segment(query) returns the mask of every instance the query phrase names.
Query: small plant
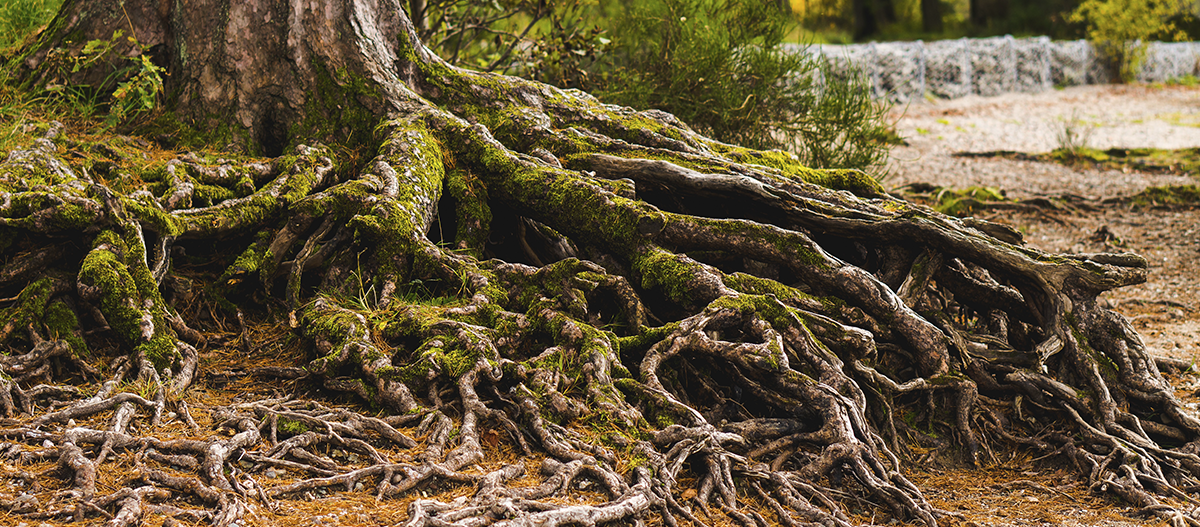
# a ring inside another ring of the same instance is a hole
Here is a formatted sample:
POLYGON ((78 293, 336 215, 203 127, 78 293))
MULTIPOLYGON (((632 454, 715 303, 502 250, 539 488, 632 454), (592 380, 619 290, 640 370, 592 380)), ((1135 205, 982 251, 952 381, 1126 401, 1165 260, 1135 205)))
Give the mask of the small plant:
POLYGON ((52 51, 48 63, 53 72, 49 77, 54 80, 46 84, 44 88, 47 96, 52 100, 87 111, 82 113, 90 114, 96 106, 107 107, 106 125, 114 126, 155 110, 163 90, 163 77, 167 74, 163 68, 153 63, 146 48, 133 35, 125 36, 124 30, 116 30, 109 39, 87 41, 76 55, 59 48, 52 51), (105 68, 115 63, 125 65, 115 69, 113 73, 92 87, 82 87, 89 82, 78 84, 73 80, 84 78, 92 68, 105 68))
POLYGON ((1200 85, 1200 79, 1193 75, 1190 74, 1179 77, 1175 77, 1168 80, 1167 84, 1171 86, 1183 86, 1192 87, 1200 85))
POLYGON ((1061 120, 1056 136, 1058 146, 1057 151, 1073 156, 1077 156, 1083 152, 1091 149, 1090 141, 1096 126, 1081 119, 1077 112, 1073 112, 1070 118, 1061 120))
MULTIPOLYGON (((157 105, 158 97, 163 91, 163 77, 165 73, 163 69, 152 62, 147 54, 144 52, 129 59, 133 64, 128 71, 132 74, 124 81, 120 82, 117 88, 112 95, 113 100, 110 109, 108 118, 109 124, 115 124, 126 120, 140 114, 153 111, 157 105)), ((130 41, 139 46, 136 40, 130 37, 130 41)))
POLYGON ((546 73, 560 77, 585 71, 583 65, 591 62, 608 42, 599 26, 588 27, 584 20, 595 20, 596 0, 522 0, 498 2, 481 0, 429 0, 406 3, 421 39, 440 56, 454 64, 480 70, 504 73, 519 73, 535 77, 546 73))
POLYGON ((795 152, 806 165, 821 168, 877 168, 885 163, 889 148, 885 141, 889 128, 883 121, 889 107, 873 98, 867 78, 859 72, 839 72, 815 55, 786 49, 781 45, 791 26, 791 20, 775 3, 720 0, 665 0, 630 5, 613 24, 612 46, 591 70, 591 86, 581 86, 604 100, 639 108, 655 108, 668 111, 706 135, 752 148, 779 148, 795 152))
POLYGON ((277 428, 279 431, 289 435, 298 435, 309 431, 309 426, 305 423, 301 421, 285 417, 280 417, 277 422, 277 428))
POLYGON ((946 188, 938 188, 931 202, 934 209, 945 214, 956 216, 967 216, 978 210, 984 209, 995 204, 1009 201, 1003 190, 993 187, 984 187, 975 186, 957 190, 946 188))

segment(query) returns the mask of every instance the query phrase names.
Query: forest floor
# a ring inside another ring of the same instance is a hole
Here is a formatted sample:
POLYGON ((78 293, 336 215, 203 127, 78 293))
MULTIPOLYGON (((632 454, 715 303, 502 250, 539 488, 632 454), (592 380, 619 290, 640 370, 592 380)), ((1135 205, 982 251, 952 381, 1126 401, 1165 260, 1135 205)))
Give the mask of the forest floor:
MULTIPOLYGON (((1017 227, 1029 244, 1053 252, 1135 252, 1150 261, 1148 282, 1106 293, 1103 300, 1131 320, 1152 353, 1200 362, 1200 206, 1135 206, 1118 198, 1132 196, 1149 187, 1200 184, 1200 174, 1178 169, 1150 171, 1127 167, 1074 166, 1003 156, 961 156, 965 154, 1004 151, 1038 154, 1065 147, 1182 149, 1200 147, 1200 88, 1180 86, 1083 86, 1043 93, 916 103, 894 109, 898 132, 909 144, 895 148, 885 186, 901 189, 920 183, 951 189, 989 187, 1014 200, 1049 200, 1059 206, 984 210, 974 215, 1017 227)), ((930 469, 913 477, 935 505, 963 514, 966 519, 978 525, 1157 525, 1121 515, 1122 506, 1093 497, 1069 474, 1034 462, 1032 455, 995 459, 982 472, 930 469)), ((1178 394, 1191 408, 1200 408, 1200 375, 1173 375, 1178 394)))
MULTIPOLYGON (((1152 186, 1195 184, 1200 174, 1078 167, 999 156, 965 157, 954 154, 1006 151, 1040 154, 1065 145, 1059 136, 1068 131, 1092 148, 1133 147, 1179 148, 1200 147, 1200 88, 1131 86, 1075 88, 1045 93, 918 103, 895 109, 896 128, 909 144, 895 149, 885 186, 900 188, 919 182, 954 189, 994 187, 1014 199, 1059 198, 1068 194, 1070 207, 981 211, 978 216, 1016 226, 1033 246, 1056 252, 1133 251, 1151 261, 1148 283, 1106 293, 1105 301, 1131 319, 1153 352, 1194 361, 1200 354, 1200 208, 1136 207, 1104 199, 1132 195, 1152 186)), ((909 475, 936 507, 962 515, 946 524, 968 526, 1095 526, 1118 527, 1161 524, 1128 516, 1129 509, 1107 497, 1093 496, 1075 474, 1052 455, 1042 460, 1032 451, 996 452, 986 454, 982 468, 972 469, 937 457, 937 451, 914 452, 921 462, 906 464, 921 469, 909 475)), ((311 396, 303 382, 262 380, 244 374, 258 365, 303 366, 305 350, 286 328, 262 324, 240 329, 237 320, 226 320, 221 331, 205 335, 209 343, 201 352, 203 374, 186 396, 200 429, 210 430, 214 422, 208 409, 276 397, 311 396), (248 341, 264 353, 244 353, 248 341)), ((333 490, 310 493, 304 499, 275 501, 254 514, 254 525, 320 526, 395 525, 407 519, 406 506, 418 493, 380 504, 370 492, 333 490)), ((34 489, 0 488, 0 500, 27 490, 45 502, 66 484, 47 460, 21 468, 37 476, 34 489)), ((539 458, 522 458, 506 442, 486 440, 484 472, 505 463, 526 463, 528 478, 538 473, 539 458)), ((136 468, 124 460, 101 465, 98 476, 100 490, 109 492, 132 475, 136 468)), ((1200 409, 1200 375, 1173 376, 1180 397, 1200 409)), ((449 500, 474 491, 472 486, 444 485, 420 490, 420 495, 449 500)), ((266 488, 297 481, 298 473, 270 470, 259 476, 266 488)), ((887 523, 872 507, 850 508, 855 523, 887 523)), ((165 432, 171 438, 201 438, 177 419, 168 419, 165 432)), ((350 451, 333 449, 324 454, 339 465, 356 466, 362 462, 350 451)), ((43 521, 0 512, 0 526, 39 526, 43 521)), ((598 497, 590 488, 572 489, 566 500, 590 501, 598 497)), ((351 400, 321 400, 324 405, 353 407, 351 400)), ((106 414, 79 425, 105 426, 106 414)), ((0 426, 20 426, 27 419, 0 420, 0 426)), ((150 515, 144 525, 163 525, 163 518, 150 515)), ((726 519, 712 522, 715 527, 734 525, 726 519)), ((389 452, 387 456, 403 459, 403 452, 389 452)), ((0 465, 0 474, 17 469, 0 465)))

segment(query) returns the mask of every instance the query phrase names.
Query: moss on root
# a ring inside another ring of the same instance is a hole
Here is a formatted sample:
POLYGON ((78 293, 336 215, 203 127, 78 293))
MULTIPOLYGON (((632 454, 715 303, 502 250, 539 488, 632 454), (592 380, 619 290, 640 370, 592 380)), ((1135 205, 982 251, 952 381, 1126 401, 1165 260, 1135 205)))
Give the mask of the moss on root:
POLYGON ((74 309, 65 301, 56 299, 47 305, 43 317, 43 323, 46 329, 47 338, 65 340, 71 347, 72 353, 80 357, 90 357, 91 352, 86 341, 81 334, 82 328, 74 309))
POLYGON ((145 265, 136 265, 144 250, 139 239, 131 241, 113 230, 106 230, 96 237, 90 250, 79 268, 79 283, 89 289, 83 296, 96 295, 99 307, 111 327, 124 342, 132 345, 158 368, 169 367, 178 359, 175 335, 165 319, 165 307, 156 282, 145 265))
MULTIPOLYGON (((1069 452, 1086 474, 1116 488, 1128 481, 1174 482, 1200 479, 1200 469, 1181 464, 1149 434, 1170 433, 1195 441, 1200 431, 1164 389, 1149 412, 1129 404, 1120 424, 1101 411, 1065 418, 1059 410, 1016 414, 1000 402, 1028 397, 1044 409, 1107 408, 1130 389, 1162 382, 1148 361, 1139 338, 1095 302, 1100 291, 1144 280, 1146 263, 1130 256, 1054 256, 988 235, 998 232, 891 198, 864 172, 810 170, 783 152, 747 150, 703 138, 667 115, 603 105, 591 97, 523 80, 453 69, 414 45, 385 52, 399 61, 357 71, 351 62, 322 68, 316 91, 286 134, 290 149, 270 162, 203 154, 173 155, 112 186, 54 171, 14 173, 2 229, 18 232, 5 242, 0 287, 20 300, 6 312, 56 338, 39 349, 118 350, 141 360, 115 362, 118 378, 135 368, 150 388, 164 366, 182 378, 195 343, 211 338, 206 359, 264 363, 276 347, 253 339, 266 325, 294 339, 289 362, 210 376, 277 375, 293 380, 289 394, 342 393, 338 407, 292 400, 242 401, 211 412, 227 435, 199 431, 177 452, 159 444, 142 423, 108 438, 138 437, 112 451, 145 466, 120 492, 163 491, 173 504, 195 505, 195 497, 157 479, 159 458, 128 447, 141 444, 196 458, 195 480, 219 494, 206 507, 237 507, 247 503, 237 489, 286 456, 293 476, 259 489, 271 502, 345 488, 390 500, 433 491, 408 509, 413 526, 493 520, 496 513, 515 523, 591 524, 692 518, 691 502, 712 522, 764 523, 752 505, 769 505, 782 523, 846 524, 845 501, 879 504, 898 520, 936 525, 938 512, 905 476, 904 444, 923 434, 960 439, 973 450, 978 426, 990 426, 987 442, 1024 434, 1028 420, 1047 433, 1021 440, 1047 451, 1069 452), (511 450, 544 457, 539 473, 521 480, 518 464, 494 464, 484 456, 511 450), (590 156, 656 158, 675 164, 630 162, 637 176, 586 168, 590 156), (586 484, 600 489, 588 503, 558 503, 586 484), (1056 353, 1045 352, 1065 324, 1077 329, 1056 353), (67 258, 31 247, 51 237, 67 258), (1093 375, 1104 356, 1122 369, 1093 375), (300 145, 316 137, 342 141, 331 147, 300 145), (220 454, 272 450, 240 460, 220 454), (348 463, 347 448, 370 461, 348 463), (49 280, 64 269, 76 279, 49 280), (327 120, 341 102, 346 113, 327 120), (1135 430, 1121 423, 1153 423, 1135 430)), ((104 448, 75 431, 79 446, 38 432, 32 446, 49 436, 63 468, 104 448)), ((130 495, 109 495, 88 502, 136 506, 130 495)), ((385 47, 413 38, 410 31, 390 31, 385 47)), ((160 401, 120 399, 162 414, 160 401)), ((223 508, 212 516, 233 521, 246 510, 223 508)), ((11 375, 0 378, 0 407, 10 390, 11 375)), ((53 151, 38 166, 55 167, 53 151)))

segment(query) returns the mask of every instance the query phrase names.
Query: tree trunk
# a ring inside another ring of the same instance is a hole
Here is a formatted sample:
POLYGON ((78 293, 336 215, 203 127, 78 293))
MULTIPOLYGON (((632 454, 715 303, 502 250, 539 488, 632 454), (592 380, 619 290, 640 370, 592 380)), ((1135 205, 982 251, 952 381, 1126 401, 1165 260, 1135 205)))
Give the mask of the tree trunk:
POLYGON ((897 19, 893 0, 853 0, 852 9, 854 17, 854 28, 853 35, 855 41, 861 41, 874 37, 889 24, 894 23, 897 19))
POLYGON ((921 0, 920 4, 923 30, 927 33, 935 34, 940 33, 943 29, 943 5, 941 0, 921 0))
POLYGON ((105 165, 66 163, 54 143, 70 144, 59 127, 0 165, 5 245, 0 287, 14 302, 1 337, 29 352, 0 358, 0 408, 13 415, 70 389, 34 385, 61 362, 88 379, 102 375, 82 359, 84 349, 112 342, 130 358, 114 362, 98 395, 34 416, 30 427, 0 431, 11 439, 42 446, 72 480, 74 506, 35 510, 42 517, 108 513, 112 525, 136 523, 145 510, 228 525, 275 499, 304 499, 323 489, 369 492, 384 500, 467 483, 476 489, 463 499, 420 498, 410 503, 407 525, 641 522, 651 514, 675 521, 849 525, 842 498, 871 503, 897 518, 935 526, 942 515, 903 474, 910 442, 940 444, 969 463, 1005 444, 1065 455, 1096 488, 1179 523, 1188 514, 1159 500, 1197 482, 1199 423, 1185 412, 1128 322, 1096 303, 1100 292, 1145 280, 1146 260, 1131 254, 1050 255, 1024 245, 1019 233, 1004 225, 951 217, 890 197, 865 173, 804 168, 785 152, 750 150, 700 137, 669 114, 603 105, 584 93, 449 66, 420 44, 400 2, 323 2, 70 2, 21 64, 38 83, 73 82, 103 87, 115 62, 64 74, 54 59, 125 27, 165 66, 172 111, 272 160, 185 155, 151 171, 126 154, 105 165), (196 430, 192 440, 168 440, 156 426, 167 409, 188 420, 187 395, 206 338, 251 355, 268 353, 246 335, 253 323, 288 324, 304 339, 307 363, 264 366, 249 373, 308 380, 392 413, 382 419, 305 400, 248 401, 213 410, 214 422, 231 434, 196 430), (97 497, 96 472, 108 455, 126 455, 139 468, 120 491, 97 497), (545 458, 531 487, 523 465, 479 465, 502 447, 545 458), (358 162, 318 143, 367 145, 374 157, 358 162), (135 371, 151 388, 146 397, 113 389, 135 371), (105 430, 61 424, 112 411, 105 430), (302 475, 285 483, 260 476, 278 466, 302 475), (590 485, 593 500, 573 504, 564 497, 590 485), (139 408, 152 422, 129 427, 139 408), (356 452, 334 463, 321 452, 356 452))

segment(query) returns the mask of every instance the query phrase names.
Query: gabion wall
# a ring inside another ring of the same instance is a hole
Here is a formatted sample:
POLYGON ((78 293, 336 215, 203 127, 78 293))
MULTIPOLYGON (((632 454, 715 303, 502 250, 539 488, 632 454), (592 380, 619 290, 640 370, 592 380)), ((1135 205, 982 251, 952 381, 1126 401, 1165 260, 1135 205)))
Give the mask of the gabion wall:
MULTIPOLYGON (((862 68, 871 80, 876 96, 897 101, 915 100, 930 95, 941 98, 954 98, 974 94, 989 96, 1012 92, 1038 92, 1061 86, 1110 83, 1110 74, 1098 60, 1090 44, 1085 41, 1052 41, 1047 37, 1019 38, 1005 37, 950 40, 925 43, 921 41, 835 45, 794 46, 797 51, 805 50, 825 57, 837 69, 862 68)), ((1159 82, 1199 73, 1200 42, 1167 43, 1151 42, 1137 80, 1145 82, 1159 82)))

